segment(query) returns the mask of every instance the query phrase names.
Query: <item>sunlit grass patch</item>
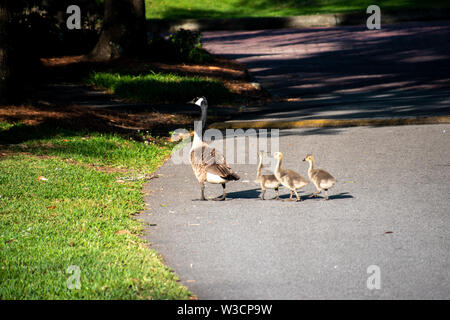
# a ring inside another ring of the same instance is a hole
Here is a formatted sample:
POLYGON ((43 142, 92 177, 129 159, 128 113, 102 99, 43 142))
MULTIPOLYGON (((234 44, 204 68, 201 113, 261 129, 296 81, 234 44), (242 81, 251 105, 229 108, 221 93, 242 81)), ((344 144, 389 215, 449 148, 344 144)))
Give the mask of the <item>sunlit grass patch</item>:
MULTIPOLYGON (((153 172, 171 152, 171 146, 159 141, 148 144, 135 142, 113 134, 79 133, 54 129, 52 136, 49 128, 48 138, 30 138, 18 145, 3 147, 0 164, 0 299, 185 299, 190 297, 190 292, 178 283, 176 275, 164 264, 156 252, 149 249, 142 237, 143 223, 132 218, 144 208, 142 189, 144 179, 119 181, 120 176, 153 172), (80 270, 80 289, 69 289, 68 282, 74 284, 68 269, 72 265, 80 270), (98 170, 97 165, 124 169, 119 171, 98 170)), ((16 125, 7 126, 2 124, 1 129, 3 134, 16 125)))
POLYGON ((159 73, 153 73, 138 75, 121 74, 117 73, 92 72, 84 82, 97 88, 109 90, 117 96, 117 97, 142 102, 171 102, 184 103, 196 96, 208 95, 212 103, 226 102, 232 100, 233 96, 231 92, 218 80, 195 76, 182 76, 173 74, 159 73))
POLYGON ((169 19, 192 18, 231 18, 254 17, 273 17, 331 13, 364 12, 369 5, 375 4, 379 6, 383 12, 390 10, 414 9, 427 8, 446 8, 450 7, 450 3, 445 0, 431 0, 427 1, 413 0, 383 0, 379 1, 365 0, 288 0, 284 1, 274 0, 255 0, 251 1, 241 0, 199 0, 195 1, 185 0, 146 0, 146 11, 147 19, 159 19, 164 18, 169 19))

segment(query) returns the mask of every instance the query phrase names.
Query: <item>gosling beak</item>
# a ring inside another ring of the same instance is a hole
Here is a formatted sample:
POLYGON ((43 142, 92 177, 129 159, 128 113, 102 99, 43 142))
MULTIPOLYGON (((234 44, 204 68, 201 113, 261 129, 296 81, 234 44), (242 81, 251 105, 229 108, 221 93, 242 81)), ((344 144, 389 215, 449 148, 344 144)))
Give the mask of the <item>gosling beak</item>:
POLYGON ((305 157, 302 161, 306 161, 305 157))

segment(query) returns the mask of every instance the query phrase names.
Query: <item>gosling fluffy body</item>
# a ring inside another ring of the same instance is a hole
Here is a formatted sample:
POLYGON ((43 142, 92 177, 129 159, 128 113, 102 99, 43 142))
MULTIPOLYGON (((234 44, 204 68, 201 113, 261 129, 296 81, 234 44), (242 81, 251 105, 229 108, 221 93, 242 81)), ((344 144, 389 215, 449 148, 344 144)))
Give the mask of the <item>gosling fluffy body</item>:
POLYGON ((279 189, 280 183, 274 174, 269 174, 261 175, 261 170, 263 167, 263 161, 264 153, 260 151, 259 156, 259 163, 257 169, 257 174, 256 178, 257 180, 260 184, 262 192, 261 195, 261 200, 265 200, 264 196, 267 189, 274 189, 276 193, 276 195, 275 199, 278 200, 279 198, 279 189))
POLYGON ((309 162, 309 167, 308 174, 310 181, 312 181, 315 186, 317 191, 313 193, 312 197, 317 197, 322 190, 325 191, 325 200, 328 200, 328 190, 333 187, 336 183, 336 179, 332 175, 326 171, 322 169, 315 169, 314 164, 315 160, 313 154, 309 154, 302 160, 309 162))
POLYGON ((277 179, 283 186, 287 187, 290 191, 290 196, 289 200, 292 200, 293 193, 295 193, 297 201, 302 201, 298 194, 296 190, 305 186, 309 183, 306 179, 296 172, 288 169, 283 169, 281 165, 282 165, 283 155, 281 152, 276 152, 273 157, 278 160, 275 169, 274 174, 277 179))

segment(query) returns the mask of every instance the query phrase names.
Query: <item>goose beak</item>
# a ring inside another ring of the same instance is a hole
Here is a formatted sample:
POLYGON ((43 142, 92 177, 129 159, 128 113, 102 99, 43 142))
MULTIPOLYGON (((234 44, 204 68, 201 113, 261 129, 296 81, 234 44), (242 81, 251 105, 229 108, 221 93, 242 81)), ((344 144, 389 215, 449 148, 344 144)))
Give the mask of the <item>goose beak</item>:
POLYGON ((187 102, 185 103, 187 104, 195 104, 195 99, 192 100, 187 102))

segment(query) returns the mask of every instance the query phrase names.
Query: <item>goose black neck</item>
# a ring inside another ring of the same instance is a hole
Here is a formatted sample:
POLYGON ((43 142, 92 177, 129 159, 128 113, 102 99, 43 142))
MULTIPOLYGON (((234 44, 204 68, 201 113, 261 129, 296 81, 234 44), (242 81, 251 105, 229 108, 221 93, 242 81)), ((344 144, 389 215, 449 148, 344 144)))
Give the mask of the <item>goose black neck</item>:
POLYGON ((201 118, 197 122, 197 126, 195 129, 197 133, 202 137, 205 130, 205 129, 207 114, 207 106, 202 106, 201 109, 201 118))

